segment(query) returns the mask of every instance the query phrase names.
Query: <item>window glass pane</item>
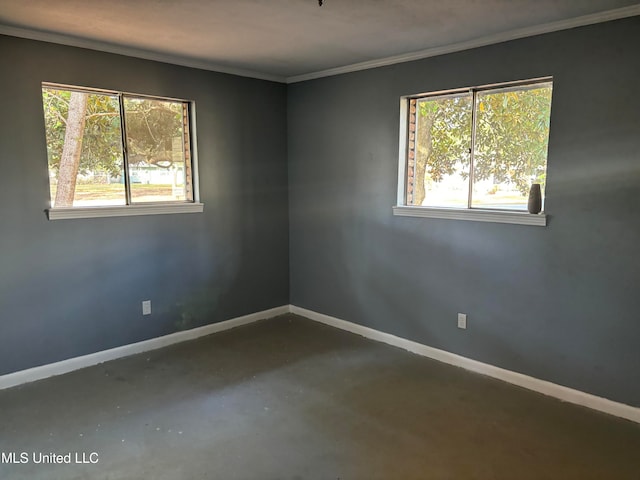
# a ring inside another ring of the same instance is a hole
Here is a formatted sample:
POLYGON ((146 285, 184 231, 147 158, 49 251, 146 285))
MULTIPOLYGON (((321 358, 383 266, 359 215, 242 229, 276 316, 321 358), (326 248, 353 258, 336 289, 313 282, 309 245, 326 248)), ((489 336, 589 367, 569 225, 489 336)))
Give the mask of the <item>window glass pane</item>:
POLYGON ((124 107, 127 138, 129 175, 132 202, 185 201, 190 200, 190 179, 187 111, 186 106, 183 102, 131 97, 124 97, 124 107))
POLYGON ((466 208, 468 204, 472 109, 472 95, 466 94, 411 100, 410 105, 407 204, 437 207, 459 207, 466 208))
POLYGON ((50 184, 51 207, 123 205, 126 201, 125 189, 123 179, 123 162, 120 118, 118 97, 113 95, 42 87, 50 184))
POLYGON ((493 91, 478 92, 476 99, 476 131, 474 159, 472 206, 479 208, 492 208, 522 210, 527 210, 527 198, 532 183, 539 183, 543 193, 545 187, 552 88, 551 83, 543 83, 538 85, 493 91))

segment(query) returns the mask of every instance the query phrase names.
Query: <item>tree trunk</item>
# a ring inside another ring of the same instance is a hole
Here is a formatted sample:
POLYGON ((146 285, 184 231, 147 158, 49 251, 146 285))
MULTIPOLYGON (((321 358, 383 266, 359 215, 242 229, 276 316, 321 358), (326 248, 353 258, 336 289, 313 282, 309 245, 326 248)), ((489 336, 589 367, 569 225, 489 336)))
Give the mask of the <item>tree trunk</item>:
POLYGON ((71 92, 66 127, 64 144, 58 174, 57 190, 54 205, 56 207, 69 207, 73 206, 76 184, 77 175, 79 168, 83 137, 86 119, 86 114, 88 94, 77 92, 71 92))
POLYGON ((425 198, 426 192, 426 166, 432 150, 431 141, 432 141, 431 134, 432 127, 435 119, 435 114, 421 114, 419 120, 416 137, 417 139, 416 145, 415 178, 414 186, 413 205, 421 206, 425 198))

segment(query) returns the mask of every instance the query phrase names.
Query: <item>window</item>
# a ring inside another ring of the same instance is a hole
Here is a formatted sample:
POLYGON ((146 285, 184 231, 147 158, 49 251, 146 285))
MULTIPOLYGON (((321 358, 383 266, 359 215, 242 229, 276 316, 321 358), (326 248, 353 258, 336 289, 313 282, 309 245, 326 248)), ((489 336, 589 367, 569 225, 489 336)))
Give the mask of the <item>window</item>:
MULTIPOLYGON (((552 89, 551 78, 405 97, 403 101, 403 122, 405 126, 401 131, 401 152, 399 205, 409 207, 428 207, 418 209, 424 211, 430 209, 443 210, 464 210, 467 217, 454 215, 450 218, 470 218, 477 213, 490 213, 483 218, 498 218, 500 213, 527 213, 528 196, 532 184, 540 184, 542 193, 546 183, 547 157, 552 89)), ((409 214, 409 209, 399 209, 396 214, 409 214)), ((438 216, 426 213, 419 216, 438 216)))
POLYGON ((191 102, 180 100, 49 84, 43 84, 42 91, 47 148, 51 206, 49 218, 60 218, 202 211, 201 204, 195 203, 191 102))

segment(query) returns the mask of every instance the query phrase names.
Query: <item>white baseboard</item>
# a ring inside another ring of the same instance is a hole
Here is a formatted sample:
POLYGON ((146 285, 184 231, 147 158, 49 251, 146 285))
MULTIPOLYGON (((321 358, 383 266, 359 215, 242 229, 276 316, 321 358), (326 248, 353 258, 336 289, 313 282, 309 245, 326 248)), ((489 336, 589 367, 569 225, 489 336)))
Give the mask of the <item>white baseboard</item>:
POLYGON ((640 408, 628 405, 491 365, 405 339, 367 327, 299 307, 292 305, 285 305, 224 321, 94 353, 20 371, 0 376, 0 390, 85 368, 108 361, 164 347, 244 325, 290 312, 324 324, 360 335, 370 339, 398 347, 419 355, 494 378, 568 402, 640 423, 640 408))
POLYGON ((481 362, 402 338, 367 327, 299 307, 291 305, 290 312, 327 325, 351 332, 367 338, 401 348, 416 354, 494 378, 571 403, 586 407, 635 422, 640 424, 640 408, 635 407, 614 401, 543 380, 481 362))
POLYGON ((16 372, 0 376, 0 390, 46 378, 66 373, 112 360, 160 348, 244 325, 283 314, 290 312, 289 304, 224 321, 170 334, 165 336, 155 338, 61 361, 16 372))

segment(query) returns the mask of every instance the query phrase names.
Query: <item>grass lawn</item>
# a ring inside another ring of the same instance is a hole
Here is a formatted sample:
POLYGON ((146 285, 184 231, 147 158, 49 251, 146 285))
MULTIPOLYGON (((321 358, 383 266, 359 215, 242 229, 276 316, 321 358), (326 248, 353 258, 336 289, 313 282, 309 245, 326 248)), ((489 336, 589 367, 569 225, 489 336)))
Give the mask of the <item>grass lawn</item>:
MULTIPOLYGON (((123 184, 78 184, 76 188, 74 200, 79 201, 106 200, 117 200, 124 199, 125 190, 123 184)), ((147 197, 168 197, 173 198, 172 189, 172 185, 150 184, 131 184, 132 198, 147 197)), ((56 185, 51 185, 51 198, 55 198, 57 187, 56 185)))
MULTIPOLYGON (((123 184, 81 184, 76 186, 73 206, 78 207, 125 205, 125 190, 123 184)), ((178 202, 186 200, 183 189, 175 196, 172 185, 168 184, 131 184, 131 191, 132 200, 138 203, 155 202, 178 202)), ((52 204, 54 203, 57 187, 56 185, 51 185, 51 192, 52 204)))

